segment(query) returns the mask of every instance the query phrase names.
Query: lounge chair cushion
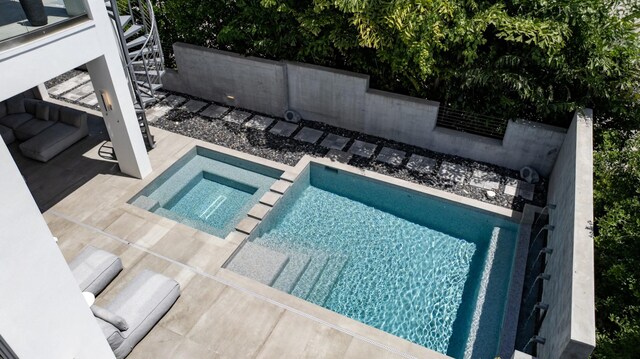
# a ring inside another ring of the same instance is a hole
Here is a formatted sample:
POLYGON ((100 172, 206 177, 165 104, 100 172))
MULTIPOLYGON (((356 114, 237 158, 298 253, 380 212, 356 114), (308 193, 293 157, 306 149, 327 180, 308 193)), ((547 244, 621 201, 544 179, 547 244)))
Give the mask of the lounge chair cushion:
POLYGON ((128 325, 125 319, 118 315, 112 312, 105 308, 96 305, 92 305, 91 309, 95 317, 99 318, 111 324, 121 331, 125 331, 128 329, 128 325))
POLYGON ((116 327, 109 323, 97 317, 96 320, 103 333, 109 344, 112 350, 116 350, 118 348, 123 344, 124 340, 120 332, 116 327))
POLYGON ((42 120, 34 118, 25 123, 14 130, 15 135, 19 140, 23 141, 31 138, 45 130, 50 127, 54 125, 53 121, 42 120))
POLYGON ((13 142, 15 139, 14 133, 13 132, 10 128, 0 125, 0 135, 5 143, 5 144, 9 144, 13 142))
POLYGON ((30 113, 18 113, 16 114, 10 114, 0 118, 0 124, 10 128, 14 130, 34 118, 30 113))
MULTIPOLYGON (((105 308, 124 318, 129 325, 129 330, 119 332, 124 339, 120 346, 114 349, 114 353, 118 359, 126 357, 131 351, 166 313, 176 301, 180 294, 179 284, 174 280, 162 275, 145 269, 135 277, 105 308)), ((106 337, 113 335, 108 326, 101 326, 106 337)))
POLYGON ((113 254, 96 248, 92 246, 87 246, 69 265, 70 268, 79 285, 81 291, 87 291, 97 295, 112 281, 123 268, 120 258, 113 254))

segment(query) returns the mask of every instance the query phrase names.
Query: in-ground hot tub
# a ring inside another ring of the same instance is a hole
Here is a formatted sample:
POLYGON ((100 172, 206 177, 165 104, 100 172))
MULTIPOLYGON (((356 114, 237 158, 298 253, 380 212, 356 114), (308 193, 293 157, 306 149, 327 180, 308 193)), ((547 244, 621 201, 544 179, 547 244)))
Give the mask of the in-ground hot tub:
POLYGON ((263 194, 269 191, 270 187, 283 172, 277 169, 202 147, 196 146, 129 201, 129 203, 160 215, 222 238, 231 232, 235 226, 258 201, 263 194))

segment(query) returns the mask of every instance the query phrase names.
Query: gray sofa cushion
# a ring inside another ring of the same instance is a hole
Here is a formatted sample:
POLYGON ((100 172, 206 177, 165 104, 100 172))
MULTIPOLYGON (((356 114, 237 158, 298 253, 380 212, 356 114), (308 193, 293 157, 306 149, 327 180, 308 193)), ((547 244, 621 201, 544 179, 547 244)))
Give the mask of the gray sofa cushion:
POLYGON ((1 101, 0 104, 0 118, 1 118, 7 115, 7 108, 6 101, 1 101))
POLYGON ((0 135, 5 143, 5 144, 9 144, 13 142, 15 139, 14 133, 13 132, 10 128, 0 125, 0 135))
POLYGON ((0 118, 0 125, 10 128, 14 130, 34 118, 32 114, 26 113, 19 113, 17 114, 9 114, 5 116, 0 118))
POLYGON ((118 315, 112 312, 105 308, 96 305, 92 305, 91 309, 95 317, 99 318, 109 323, 114 326, 121 331, 126 331, 129 327, 125 319, 118 315))
POLYGON ((112 350, 116 350, 118 348, 123 344, 124 340, 120 332, 116 327, 109 323, 99 318, 95 318, 98 324, 109 344, 112 350))
POLYGON ((123 268, 120 258, 113 254, 96 248, 92 246, 87 246, 75 259, 68 264, 81 290, 90 292, 97 296, 117 275, 123 268))
POLYGON ((37 118, 33 118, 22 125, 18 127, 14 130, 15 137, 22 141, 28 140, 38 134, 50 127, 54 125, 54 121, 50 121, 42 120, 37 118))
POLYGON ((126 357, 137 343, 141 340, 166 313, 180 296, 180 286, 175 280, 148 270, 144 270, 133 279, 114 299, 106 308, 124 318, 129 325, 129 329, 120 333, 124 339, 121 345, 113 350, 118 359, 126 357))
POLYGON ((36 104, 35 115, 36 118, 41 120, 48 121, 49 119, 50 106, 47 103, 43 102, 39 102, 36 104))
POLYGON ((7 113, 10 114, 15 114, 22 113, 26 112, 24 101, 24 99, 20 97, 15 97, 11 98, 6 101, 7 109, 7 113))
POLYGON ((24 156, 40 161, 45 162, 66 149, 84 137, 88 134, 88 128, 85 121, 83 127, 74 127, 61 122, 56 123, 47 129, 23 143, 19 147, 24 156))
POLYGON ((64 107, 59 107, 59 114, 58 121, 62 122, 69 125, 79 128, 86 125, 87 117, 87 113, 64 107))

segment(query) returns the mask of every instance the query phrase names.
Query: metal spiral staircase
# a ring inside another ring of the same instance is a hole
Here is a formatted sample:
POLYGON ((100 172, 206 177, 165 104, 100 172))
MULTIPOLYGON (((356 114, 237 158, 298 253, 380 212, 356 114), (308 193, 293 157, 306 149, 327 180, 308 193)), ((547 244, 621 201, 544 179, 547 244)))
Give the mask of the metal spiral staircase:
POLYGON ((141 132, 148 150, 155 148, 155 141, 150 132, 144 109, 158 100, 156 91, 162 87, 161 78, 164 73, 164 60, 152 5, 150 0, 106 0, 105 4, 121 46, 121 55, 124 67, 129 79, 130 87, 141 132), (122 5, 126 2, 126 6, 122 5))

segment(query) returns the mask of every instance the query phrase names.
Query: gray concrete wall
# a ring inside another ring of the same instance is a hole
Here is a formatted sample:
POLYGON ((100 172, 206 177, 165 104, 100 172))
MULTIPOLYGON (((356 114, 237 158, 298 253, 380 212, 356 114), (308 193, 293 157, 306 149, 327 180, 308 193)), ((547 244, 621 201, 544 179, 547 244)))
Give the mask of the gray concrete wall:
POLYGON ((587 358, 595 346, 594 272, 593 245, 593 199, 592 110, 588 109, 575 115, 559 154, 551 175, 549 184, 548 203, 555 204, 556 208, 550 211, 550 223, 556 227, 548 236, 548 247, 555 251, 548 258, 546 272, 552 276, 545 284, 542 302, 549 304, 549 310, 538 334, 546 339, 546 344, 538 346, 539 358, 587 358))
POLYGON ((502 141, 442 128, 436 126, 439 104, 433 101, 390 93, 369 88, 369 76, 312 65, 290 62, 275 62, 179 43, 173 45, 179 72, 168 71, 163 80, 167 89, 280 117, 286 109, 293 109, 300 113, 304 119, 326 123, 331 125, 429 149, 434 151, 456 155, 517 170, 525 166, 531 166, 545 176, 549 175, 564 139, 566 130, 520 120, 509 121, 505 136, 502 141), (235 101, 229 100, 228 95, 234 96, 235 101))
MULTIPOLYGON (((232 53, 180 43, 175 43, 174 50, 176 61, 181 79, 177 81, 180 85, 181 92, 209 100, 249 109, 276 116, 281 116, 286 109, 286 97, 285 69, 283 63, 250 57, 245 57, 232 53)), ((172 90, 171 85, 174 81, 168 84, 167 88, 172 90)))

